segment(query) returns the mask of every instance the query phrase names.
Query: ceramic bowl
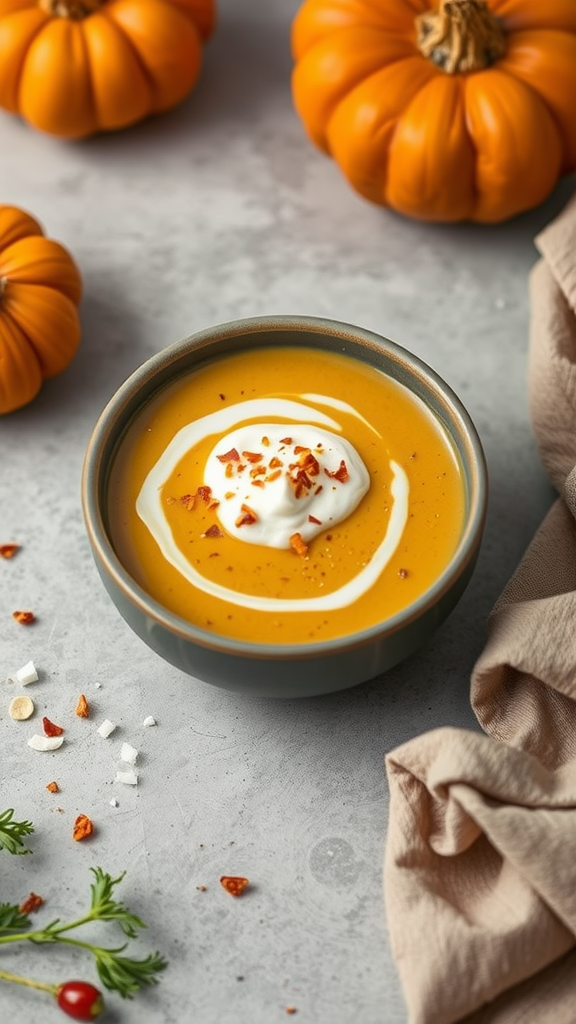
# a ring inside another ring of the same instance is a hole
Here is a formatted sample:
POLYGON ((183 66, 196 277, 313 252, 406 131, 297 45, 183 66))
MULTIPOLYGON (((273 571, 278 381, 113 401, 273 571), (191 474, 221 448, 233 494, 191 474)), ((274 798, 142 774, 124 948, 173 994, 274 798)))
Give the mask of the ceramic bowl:
POLYGON ((457 604, 472 575, 482 539, 487 499, 486 466, 481 444, 471 419, 454 392, 432 369, 408 351, 381 336, 350 325, 312 317, 278 316, 234 321, 199 332, 159 352, 138 368, 114 394, 96 423, 86 452, 82 480, 82 503, 87 532, 95 562, 105 587, 124 620, 157 655, 199 681, 244 694, 284 698, 311 697, 348 688, 383 674, 425 644, 457 604), (206 360, 248 347, 277 345, 310 345, 326 351, 340 352, 369 363, 409 388, 429 407, 451 437, 461 463, 466 493, 465 521, 460 541, 448 565, 427 592, 403 611, 359 633, 327 641, 285 645, 246 642, 212 635, 180 618, 153 600, 125 569, 112 544, 107 514, 107 491, 111 466, 128 425, 157 391, 206 360))

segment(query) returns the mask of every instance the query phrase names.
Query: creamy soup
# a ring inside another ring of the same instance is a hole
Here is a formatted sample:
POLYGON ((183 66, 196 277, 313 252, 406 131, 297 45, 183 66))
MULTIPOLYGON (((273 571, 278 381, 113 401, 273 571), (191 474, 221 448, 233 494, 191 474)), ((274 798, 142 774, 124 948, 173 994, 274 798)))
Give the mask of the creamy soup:
POLYGON ((358 632, 397 613, 425 592, 447 566, 462 534, 466 500, 460 464, 451 440, 427 406, 402 385, 368 365, 344 355, 312 349, 274 346, 243 351, 208 362, 160 392, 133 421, 114 460, 109 487, 110 537, 121 561, 136 581, 164 607, 211 633, 263 643, 313 642, 358 632))

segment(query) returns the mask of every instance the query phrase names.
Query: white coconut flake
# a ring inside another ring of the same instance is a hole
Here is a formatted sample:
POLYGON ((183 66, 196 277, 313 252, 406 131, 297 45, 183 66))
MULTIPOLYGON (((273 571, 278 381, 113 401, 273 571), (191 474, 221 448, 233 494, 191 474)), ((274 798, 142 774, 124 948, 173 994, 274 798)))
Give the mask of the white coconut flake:
POLYGON ((98 733, 101 737, 106 738, 110 736, 112 732, 116 729, 116 724, 109 720, 110 719, 105 719, 100 725, 97 730, 98 733))
POLYGON ((24 686, 37 681, 39 677, 36 669, 32 660, 31 660, 19 669, 15 674, 14 680, 24 686))
POLYGON ((157 725, 157 723, 153 716, 148 716, 144 719, 143 726, 146 727, 152 727, 157 725))
POLYGON ((116 781, 126 785, 132 785, 134 786, 138 784, 138 775, 136 771, 132 770, 127 770, 125 771, 118 771, 116 774, 116 781))
POLYGON ((119 803, 117 799, 116 798, 112 798, 109 802, 111 807, 118 807, 119 805, 119 803))
POLYGON ((137 759, 138 755, 138 750, 128 743, 124 742, 121 747, 120 756, 121 760, 129 764, 134 765, 137 759))
POLYGON ((34 734, 28 741, 28 745, 33 749, 39 751, 54 751, 61 747, 64 741, 64 737, 62 736, 49 737, 38 734, 34 734))

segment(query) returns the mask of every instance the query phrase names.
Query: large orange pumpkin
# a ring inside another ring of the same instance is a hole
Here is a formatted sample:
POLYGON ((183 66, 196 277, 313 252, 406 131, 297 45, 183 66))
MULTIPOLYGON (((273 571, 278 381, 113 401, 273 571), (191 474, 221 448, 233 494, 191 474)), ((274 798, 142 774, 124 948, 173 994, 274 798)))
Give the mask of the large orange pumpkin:
POLYGON ((215 15, 214 0, 0 0, 0 107, 19 115, 35 128, 60 137, 79 138, 103 130, 119 129, 180 103, 193 87, 201 69, 203 43, 213 30, 215 15))
POLYGON ((80 341, 80 323, 77 309, 82 289, 81 278, 74 260, 64 247, 43 235, 42 229, 34 218, 16 207, 0 205, 0 414, 8 413, 30 402, 40 389, 43 379, 58 375, 72 360, 80 341))
POLYGON ((294 104, 311 139, 335 160, 352 186, 367 199, 416 218, 444 221, 472 220, 492 223, 503 220, 543 202, 561 175, 576 169, 576 0, 440 0, 432 10, 432 0, 304 0, 292 27, 294 104))

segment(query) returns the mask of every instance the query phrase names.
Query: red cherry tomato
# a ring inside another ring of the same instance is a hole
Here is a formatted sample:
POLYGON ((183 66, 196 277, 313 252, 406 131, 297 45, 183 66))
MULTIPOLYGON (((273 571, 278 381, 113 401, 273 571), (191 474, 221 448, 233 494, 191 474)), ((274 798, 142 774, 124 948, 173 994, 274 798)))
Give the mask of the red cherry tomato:
POLYGON ((73 979, 61 985, 57 992, 57 1001, 59 1006, 65 1013, 79 1021, 92 1021, 104 1011, 104 1003, 102 993, 90 983, 73 979))

